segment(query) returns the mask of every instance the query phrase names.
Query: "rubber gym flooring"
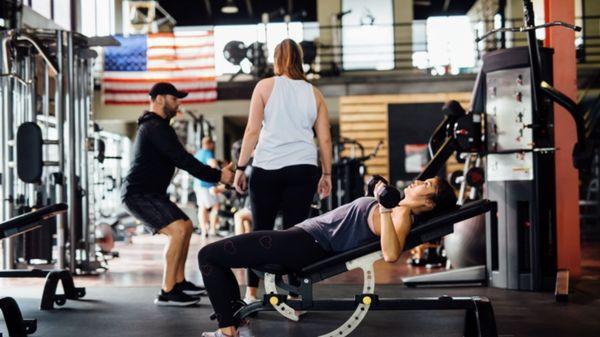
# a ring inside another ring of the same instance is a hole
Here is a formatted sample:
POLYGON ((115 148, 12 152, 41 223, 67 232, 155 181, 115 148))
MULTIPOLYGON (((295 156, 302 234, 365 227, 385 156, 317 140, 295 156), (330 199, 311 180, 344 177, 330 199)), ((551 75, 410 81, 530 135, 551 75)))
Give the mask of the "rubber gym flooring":
MULTIPOLYGON (((199 306, 188 308, 175 308, 157 307, 152 303, 159 288, 161 277, 161 258, 164 239, 159 236, 134 237, 134 245, 118 245, 121 257, 110 262, 110 270, 97 277, 76 277, 76 286, 87 286, 87 294, 83 301, 68 301, 66 305, 54 311, 38 311, 44 281, 40 279, 0 279, 0 296, 12 296, 17 300, 25 318, 38 318, 38 330, 33 336, 87 336, 91 337, 122 336, 199 336, 202 331, 215 329, 217 324, 208 318, 212 310, 205 296, 199 306)), ((452 296, 485 296, 491 299, 495 313, 499 336, 600 337, 600 246, 596 243, 585 247, 582 262, 584 275, 574 288, 568 304, 555 303, 553 294, 512 291, 484 287, 408 289, 399 284, 400 276, 421 273, 427 270, 412 270, 401 261, 395 264, 378 263, 376 267, 377 293, 383 297, 437 297, 444 294, 452 296)), ((410 336, 427 337, 461 336, 464 311, 375 311, 369 313, 361 325, 351 336, 410 336)), ((299 323, 288 321, 273 312, 259 314, 250 324, 254 337, 316 336, 332 330, 347 319, 351 312, 315 312, 304 315, 299 323)), ((361 274, 349 272, 315 286, 315 295, 323 297, 352 297, 360 290, 361 274)), ((192 281, 200 280, 195 255, 204 242, 196 234, 193 238, 188 259, 187 274, 192 281)), ((7 336, 4 322, 0 320, 0 332, 7 336)), ((243 280, 243 272, 237 272, 238 279, 243 280)))
MULTIPOLYGON (((25 317, 38 319, 38 330, 34 336, 86 336, 90 337, 123 336, 199 336, 201 332, 215 327, 215 323, 209 320, 211 309, 206 297, 198 307, 184 308, 156 307, 151 303, 157 288, 89 288, 85 301, 70 301, 60 309, 42 312, 38 310, 41 288, 18 287, 11 293, 18 300, 25 317)), ((487 288, 433 289, 407 289, 400 286, 379 286, 379 293, 383 296, 411 297, 447 295, 477 295, 489 297, 494 305, 499 336, 598 336, 600 331, 600 299, 585 297, 585 291, 597 292, 597 283, 595 289, 579 290, 572 296, 569 304, 554 303, 552 294, 510 291, 487 288)), ((463 317, 463 312, 445 311, 405 311, 401 312, 370 312, 364 322, 351 336, 461 336, 463 317)), ((251 322, 251 330, 256 337, 290 336, 315 336, 333 329, 343 322, 350 313, 315 313, 307 313, 298 323, 288 321, 274 313, 261 313, 251 322)), ((317 287, 316 295, 338 297, 350 295, 357 290, 357 286, 339 285, 323 285, 317 287)))

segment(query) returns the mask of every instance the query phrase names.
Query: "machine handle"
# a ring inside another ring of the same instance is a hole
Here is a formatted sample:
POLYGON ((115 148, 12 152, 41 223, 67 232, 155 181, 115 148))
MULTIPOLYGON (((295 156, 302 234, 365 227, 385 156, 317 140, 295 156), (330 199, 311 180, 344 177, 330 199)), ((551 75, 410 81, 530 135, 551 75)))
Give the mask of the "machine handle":
POLYGON ((555 26, 564 27, 572 30, 576 32, 580 32, 583 28, 561 21, 555 21, 537 25, 532 26, 516 27, 505 27, 492 30, 485 34, 480 37, 476 38, 475 42, 480 42, 485 39, 491 35, 501 32, 526 32, 543 28, 553 27, 555 26))

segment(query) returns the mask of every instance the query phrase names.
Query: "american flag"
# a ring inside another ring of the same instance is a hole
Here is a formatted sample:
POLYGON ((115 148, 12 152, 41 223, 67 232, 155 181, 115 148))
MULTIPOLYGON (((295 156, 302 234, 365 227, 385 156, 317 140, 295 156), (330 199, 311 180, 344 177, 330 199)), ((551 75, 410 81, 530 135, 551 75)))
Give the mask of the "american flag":
POLYGON ((174 84, 178 90, 186 91, 190 94, 183 99, 183 103, 201 103, 215 101, 217 97, 217 88, 215 74, 214 47, 213 31, 177 31, 173 33, 160 33, 144 35, 131 35, 127 37, 119 36, 115 37, 121 42, 121 47, 109 47, 105 49, 104 58, 104 72, 102 78, 103 101, 106 105, 143 105, 148 104, 148 91, 154 83, 164 81, 174 84))

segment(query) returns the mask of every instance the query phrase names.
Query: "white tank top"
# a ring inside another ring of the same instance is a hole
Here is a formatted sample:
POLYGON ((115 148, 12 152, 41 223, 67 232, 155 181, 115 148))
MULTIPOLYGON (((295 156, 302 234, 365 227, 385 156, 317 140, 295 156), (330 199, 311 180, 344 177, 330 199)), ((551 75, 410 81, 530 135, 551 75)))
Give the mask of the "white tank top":
POLYGON ((317 166, 317 148, 314 141, 313 127, 317 117, 317 105, 312 85, 303 80, 294 80, 280 76, 276 76, 271 94, 264 108, 264 118, 252 165, 263 169, 272 170, 294 165, 308 164, 317 166))

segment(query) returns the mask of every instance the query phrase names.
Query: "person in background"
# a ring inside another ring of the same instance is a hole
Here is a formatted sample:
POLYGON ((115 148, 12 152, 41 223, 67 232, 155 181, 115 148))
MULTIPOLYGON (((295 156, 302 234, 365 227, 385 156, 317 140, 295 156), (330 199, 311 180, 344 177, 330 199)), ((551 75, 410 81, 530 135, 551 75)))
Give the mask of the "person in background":
MULTIPOLYGON (((216 229, 218 220, 219 200, 217 195, 220 190, 218 188, 216 183, 202 180, 200 179, 195 179, 194 184, 194 190, 196 197, 198 209, 198 214, 202 235, 205 237, 216 234, 216 229)), ((204 164, 217 169, 219 166, 218 162, 215 158, 214 154, 215 142, 209 137, 203 137, 202 142, 201 149, 195 154, 195 158, 204 164)))

